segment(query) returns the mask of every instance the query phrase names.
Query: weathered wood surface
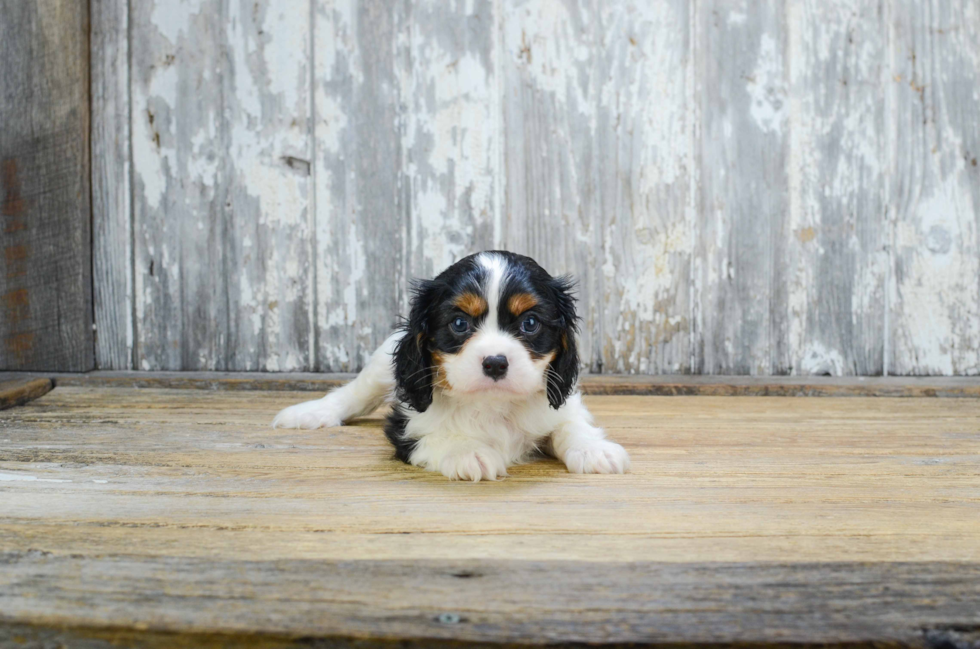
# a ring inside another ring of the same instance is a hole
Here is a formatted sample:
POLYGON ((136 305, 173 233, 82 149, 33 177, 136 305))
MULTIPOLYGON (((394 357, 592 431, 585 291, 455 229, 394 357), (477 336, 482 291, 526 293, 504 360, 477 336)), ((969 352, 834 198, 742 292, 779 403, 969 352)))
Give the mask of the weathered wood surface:
POLYGON ((252 3, 211 0, 176 5, 162 1, 131 4, 129 29, 133 40, 131 82, 135 260, 135 368, 229 369, 285 371, 311 367, 312 256, 311 159, 312 152, 310 2, 252 3))
POLYGON ((194 634, 227 634, 226 646, 309 646, 316 638, 341 642, 314 646, 379 646, 444 647, 509 645, 550 646, 703 646, 707 644, 773 646, 792 644, 971 648, 979 618, 975 603, 980 594, 980 566, 972 563, 691 564, 481 560, 365 561, 306 560, 246 561, 137 556, 56 556, 35 552, 0 554, 7 565, 2 576, 0 623, 28 621, 44 630, 86 625, 109 628, 78 636, 106 640, 120 627, 122 646, 142 646, 134 629, 176 633, 167 647, 214 646, 219 638, 194 638, 194 634))
MULTIPOLYGON (((687 375, 585 375, 580 382, 580 388, 585 395, 712 396, 775 396, 943 398, 980 398, 980 377, 770 377, 687 375)), ((174 372, 170 371, 95 371, 83 374, 63 373, 0 373, 0 381, 50 380, 61 386, 225 390, 301 391, 326 392, 351 380, 356 375, 348 373, 174 372)))
POLYGON ((88 52, 88 3, 71 0, 43 0, 36 2, 4 0, 0 5, 0 218, 0 369, 83 371, 93 368, 91 249, 88 52))
POLYGON ((96 355, 99 367, 110 369, 129 369, 133 367, 133 257, 130 104, 129 79, 129 0, 92 0, 90 4, 91 18, 91 48, 92 162, 92 258, 96 355))
POLYGON ((696 373, 766 374, 781 373, 773 364, 773 343, 781 332, 776 329, 780 282, 775 261, 776 245, 789 210, 786 171, 788 123, 785 3, 768 0, 753 4, 751 11, 723 1, 700 4, 698 69, 703 89, 699 96, 701 116, 700 157, 701 163, 701 206, 697 224, 696 283, 698 294, 695 304, 696 373))
POLYGON ((342 371, 360 367, 391 331, 407 302, 406 235, 410 186, 401 173, 404 162, 401 141, 399 53, 409 33, 397 29, 405 19, 405 2, 359 2, 355 0, 314 0, 314 50, 315 156, 313 167, 315 203, 315 264, 300 270, 315 277, 316 292, 314 361, 303 369, 342 371))
POLYGON ((892 81, 887 78, 888 15, 885 5, 855 0, 789 2, 785 18, 788 42, 787 79, 785 86, 777 82, 772 95, 765 95, 783 115, 782 127, 788 142, 787 176, 789 208, 785 217, 776 212, 775 296, 772 338, 773 371, 781 372, 791 368, 804 375, 878 375, 883 373, 887 319, 885 291, 889 267, 886 189, 890 174, 887 144, 896 134, 886 130, 885 95, 892 81))
MULTIPOLYGON (((100 368, 356 371, 406 310, 411 277, 430 276, 468 252, 501 246, 534 256, 550 270, 579 277, 583 366, 594 372, 832 375, 980 374, 980 120, 975 109, 980 88, 980 3, 949 0, 762 2, 749 8, 730 3, 543 0, 448 3, 431 0, 300 0, 288 3, 197 1, 172 9, 161 0, 134 7, 128 34, 141 45, 129 71, 124 61, 96 63, 107 92, 95 108, 115 116, 124 86, 132 94, 133 204, 127 208, 121 184, 97 189, 97 204, 124 214, 97 215, 97 270, 109 283, 97 305, 100 368), (135 267, 123 247, 135 222, 135 267), (127 299, 134 304, 135 319, 126 330, 127 299), (135 365, 119 365, 135 344, 135 365)), ((123 10, 99 0, 95 32, 102 57, 124 52, 123 10)), ((125 151, 98 146, 96 171, 124 165, 125 151)))
POLYGON ((510 479, 486 485, 465 485, 395 462, 376 415, 342 428, 316 431, 271 430, 269 423, 279 407, 307 397, 307 393, 59 388, 28 405, 3 411, 0 459, 4 476, 35 478, 0 482, 8 497, 0 498, 0 535, 14 546, 64 552, 130 552, 167 556, 179 545, 179 554, 246 559, 258 557, 364 559, 496 557, 533 560, 762 561, 980 561, 976 460, 980 450, 980 405, 976 400, 594 397, 587 399, 599 423, 631 452, 634 470, 626 476, 571 475, 554 459, 514 468, 510 479))
MULTIPOLYGON (((980 526, 977 522, 980 407, 975 400, 592 397, 588 400, 597 420, 632 453, 633 472, 623 476, 574 476, 552 459, 513 468, 511 478, 495 483, 455 483, 394 461, 376 414, 340 429, 315 431, 271 430, 268 422, 279 407, 307 396, 299 393, 59 388, 35 401, 0 415, 0 624, 28 624, 40 635, 78 626, 122 629, 122 637, 145 630, 200 634, 180 637, 188 646, 204 645, 207 633, 277 634, 283 644, 296 637, 529 642, 903 643, 925 647, 980 626, 980 526)), ((112 630, 80 635, 97 641, 112 630)))
POLYGON ((918 2, 902 0, 894 3, 891 48, 893 84, 891 90, 894 161, 889 210, 893 223, 894 275, 890 290, 891 347, 887 363, 896 374, 980 374, 980 165, 980 123, 976 110, 980 94, 980 2, 918 2))

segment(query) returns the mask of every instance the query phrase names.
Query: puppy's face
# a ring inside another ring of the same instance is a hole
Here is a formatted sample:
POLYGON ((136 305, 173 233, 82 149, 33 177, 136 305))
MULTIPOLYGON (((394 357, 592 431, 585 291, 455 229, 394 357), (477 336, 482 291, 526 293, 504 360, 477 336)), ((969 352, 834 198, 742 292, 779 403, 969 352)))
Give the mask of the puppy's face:
POLYGON ((546 392, 552 406, 558 409, 571 391, 577 374, 578 362, 574 337, 576 320, 569 282, 566 278, 553 278, 529 258, 505 252, 487 252, 464 258, 435 278, 419 285, 407 326, 407 334, 396 351, 396 379, 400 397, 418 411, 424 411, 431 402, 433 388, 452 398, 521 399, 538 392, 546 392))

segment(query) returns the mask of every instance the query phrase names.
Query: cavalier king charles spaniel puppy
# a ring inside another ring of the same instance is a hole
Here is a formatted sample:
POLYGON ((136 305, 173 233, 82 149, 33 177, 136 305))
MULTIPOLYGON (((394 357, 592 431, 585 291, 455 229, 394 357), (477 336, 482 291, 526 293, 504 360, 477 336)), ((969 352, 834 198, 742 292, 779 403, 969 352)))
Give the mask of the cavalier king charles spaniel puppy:
POLYGON ((457 262, 433 279, 416 284, 409 320, 376 351, 356 379, 322 398, 288 407, 275 416, 274 427, 307 429, 338 426, 351 419, 371 413, 386 400, 394 402, 384 428, 399 460, 459 480, 493 480, 507 475, 507 468, 544 451, 563 461, 570 473, 625 473, 629 467, 629 456, 622 446, 606 439, 603 430, 595 426, 577 388, 578 360, 575 337, 577 318, 569 278, 551 276, 531 258, 504 251, 476 253, 457 262))

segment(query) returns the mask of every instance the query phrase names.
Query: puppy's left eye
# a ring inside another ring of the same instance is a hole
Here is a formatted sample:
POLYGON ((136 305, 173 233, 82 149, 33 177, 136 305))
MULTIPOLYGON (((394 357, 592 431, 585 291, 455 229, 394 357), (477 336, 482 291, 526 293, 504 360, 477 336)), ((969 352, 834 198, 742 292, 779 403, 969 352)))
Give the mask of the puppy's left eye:
POLYGON ((520 329, 524 334, 531 335, 536 333, 540 328, 540 322, 535 315, 529 315, 522 321, 520 329))
POLYGON ((468 322, 465 318, 461 317, 457 317, 450 323, 450 327, 454 333, 460 334, 464 333, 468 330, 469 326, 468 322))

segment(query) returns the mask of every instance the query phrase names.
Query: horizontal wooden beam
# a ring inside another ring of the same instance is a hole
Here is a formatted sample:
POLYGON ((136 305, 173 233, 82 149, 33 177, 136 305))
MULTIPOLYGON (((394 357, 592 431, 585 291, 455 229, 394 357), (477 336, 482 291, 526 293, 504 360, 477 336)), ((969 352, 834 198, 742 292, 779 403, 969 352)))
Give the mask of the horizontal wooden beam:
MULTIPOLYGON (((980 377, 827 377, 771 376, 767 377, 702 375, 586 375, 581 378, 581 390, 588 395, 711 396, 815 396, 980 398, 980 377)), ((177 389, 295 391, 326 391, 351 380, 356 374, 229 372, 177 372, 96 371, 85 373, 0 373, 0 381, 27 378, 49 378, 60 386, 164 388, 177 389)))
MULTIPOLYGON (((183 634, 203 631, 248 638, 363 639, 370 645, 397 640, 406 646, 427 646, 431 641, 522 645, 543 643, 648 644, 696 645, 720 643, 765 646, 790 643, 844 645, 879 643, 906 646, 935 646, 963 635, 967 644, 980 627, 976 603, 980 598, 980 564, 947 562, 768 564, 468 560, 358 561, 314 560, 238 561, 207 558, 53 555, 36 551, 1 554, 5 567, 0 598, 7 621, 63 630, 74 625, 183 634)), ((198 646, 186 640, 174 646, 198 646)))

